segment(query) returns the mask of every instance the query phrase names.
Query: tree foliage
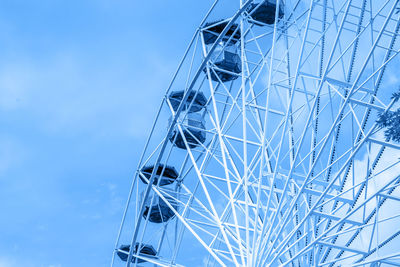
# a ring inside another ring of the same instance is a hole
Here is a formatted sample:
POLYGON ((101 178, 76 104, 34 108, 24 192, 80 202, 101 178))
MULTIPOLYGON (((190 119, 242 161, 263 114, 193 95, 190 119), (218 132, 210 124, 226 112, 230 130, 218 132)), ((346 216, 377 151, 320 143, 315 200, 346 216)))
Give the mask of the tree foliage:
POLYGON ((385 136, 388 140, 392 140, 398 142, 400 142, 400 109, 396 110, 398 111, 392 112, 387 112, 380 114, 379 118, 377 121, 378 125, 383 128, 386 128, 385 132, 385 136))
POLYGON ((396 103, 400 98, 400 90, 397 92, 393 93, 392 98, 392 100, 393 98, 396 103))
MULTIPOLYGON (((388 140, 392 140, 400 143, 400 108, 393 112, 389 111, 380 114, 377 123, 381 128, 386 128, 385 132, 385 136, 388 140)), ((393 94, 392 98, 396 103, 400 98, 400 90, 393 94)))

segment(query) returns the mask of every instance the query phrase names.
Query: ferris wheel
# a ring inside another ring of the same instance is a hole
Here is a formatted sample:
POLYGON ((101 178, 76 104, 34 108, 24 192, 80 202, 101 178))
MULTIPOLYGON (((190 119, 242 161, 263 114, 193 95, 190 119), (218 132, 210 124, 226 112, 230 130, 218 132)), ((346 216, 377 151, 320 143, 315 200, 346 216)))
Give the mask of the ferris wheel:
POLYGON ((391 116, 400 115, 398 86, 396 82, 398 55, 400 51, 398 0, 220 0, 216 0, 196 31, 166 92, 135 174, 113 254, 112 266, 400 266, 400 145, 390 129, 397 126, 384 120, 391 116))

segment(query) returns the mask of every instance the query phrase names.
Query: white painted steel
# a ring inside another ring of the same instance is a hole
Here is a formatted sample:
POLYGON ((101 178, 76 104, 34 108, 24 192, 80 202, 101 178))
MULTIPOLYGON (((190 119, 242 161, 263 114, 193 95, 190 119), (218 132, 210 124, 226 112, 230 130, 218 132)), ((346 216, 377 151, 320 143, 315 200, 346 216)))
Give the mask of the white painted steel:
POLYGON ((113 254, 112 266, 136 266, 140 265, 175 266, 400 266, 400 230, 400 145, 385 138, 384 130, 375 123, 380 113, 397 110, 400 104, 390 96, 398 90, 399 42, 400 16, 397 12, 399 0, 276 0, 275 24, 265 25, 255 22, 249 10, 251 3, 262 4, 255 0, 240 1, 216 0, 200 24, 167 90, 137 169, 132 185, 113 254), (197 113, 206 121, 206 141, 193 146, 184 136, 188 128, 187 111, 182 104, 175 111, 168 97, 170 92, 185 89, 184 102, 191 92, 201 92, 208 98, 205 108, 197 113), (167 186, 153 185, 156 172, 152 173, 147 186, 138 177, 142 168, 151 165, 167 164, 174 166, 180 175, 175 183, 167 186), (146 203, 156 203, 155 197, 161 197, 176 216, 160 224, 152 223, 142 216, 146 203), (116 254, 120 244, 151 244, 158 251, 156 257, 149 257, 131 250, 126 262, 121 261, 116 254), (224 49, 239 52, 241 71, 238 76, 214 61, 224 49), (203 25, 217 18, 226 19, 227 24, 213 44, 205 44, 203 25), (177 148, 170 137, 175 128, 183 138, 186 149, 177 148), (241 33, 235 48, 230 47, 234 33, 241 33), (231 75, 232 80, 223 82, 221 72, 231 75), (131 259, 142 259, 148 262, 139 264, 131 259), (280 7, 285 15, 278 20, 280 7), (237 25, 233 33, 229 30, 233 25, 237 25))

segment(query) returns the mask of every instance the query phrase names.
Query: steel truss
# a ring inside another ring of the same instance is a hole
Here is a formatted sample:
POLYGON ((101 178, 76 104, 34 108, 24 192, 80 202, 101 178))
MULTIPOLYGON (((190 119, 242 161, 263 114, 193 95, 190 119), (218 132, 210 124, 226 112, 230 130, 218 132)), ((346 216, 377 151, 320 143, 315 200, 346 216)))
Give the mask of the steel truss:
POLYGON ((134 266, 144 264, 162 266, 220 266, 400 266, 400 145, 385 138, 384 130, 375 123, 379 114, 399 108, 399 103, 390 96, 399 88, 390 81, 398 61, 400 20, 396 10, 399 0, 276 0, 275 23, 268 25, 257 23, 251 13, 252 4, 261 5, 260 1, 239 1, 231 11, 232 1, 216 0, 196 31, 166 92, 135 174, 114 251, 112 266, 134 266), (198 112, 206 126, 188 128, 186 119, 189 115, 193 92, 204 95, 207 102, 198 112), (163 200, 175 216, 155 223, 142 214, 157 201, 163 200), (221 67, 215 59, 229 49, 234 49, 240 60, 240 73, 221 67), (180 176, 169 186, 160 186, 157 167, 172 165, 180 176), (205 37, 210 28, 206 23, 225 18, 223 29, 210 45, 205 37), (121 244, 136 245, 151 244, 157 255, 144 254, 139 249, 121 250, 121 244), (171 103, 170 92, 184 90, 180 105, 171 103), (143 167, 153 164, 154 169, 147 177, 143 172, 143 167), (206 133, 206 142, 200 141, 195 131, 206 133), (176 139, 183 136, 184 149, 177 147, 176 139), (122 262, 117 253, 125 253, 127 258, 122 262), (280 7, 284 15, 280 18, 280 7))

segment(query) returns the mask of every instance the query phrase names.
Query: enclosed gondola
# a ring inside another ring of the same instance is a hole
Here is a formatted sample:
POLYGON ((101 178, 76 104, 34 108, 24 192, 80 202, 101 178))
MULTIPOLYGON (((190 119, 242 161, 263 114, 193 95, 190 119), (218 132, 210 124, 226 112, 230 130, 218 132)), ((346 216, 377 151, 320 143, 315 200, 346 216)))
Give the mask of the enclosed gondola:
MULTIPOLYGON (((151 197, 147 198, 147 200, 145 204, 145 210, 143 214, 143 216, 146 220, 149 216, 148 220, 153 223, 161 223, 166 222, 173 218, 175 215, 174 211, 170 208, 166 202, 159 196, 158 195, 154 195, 154 197, 151 197), (151 199, 153 199, 153 201, 151 204, 151 199)), ((175 200, 169 196, 165 196, 165 198, 175 210, 178 210, 178 206, 175 200)))
MULTIPOLYGON (((238 78, 241 71, 241 61, 240 57, 237 53, 225 50, 215 52, 215 56, 212 62, 210 73, 211 79, 218 82, 219 81, 226 82, 234 80, 238 78)), ((207 73, 206 67, 203 71, 207 73)))
POLYGON ((187 149, 185 142, 186 141, 189 147, 192 148, 198 147, 200 144, 204 143, 206 139, 205 124, 204 118, 198 113, 188 113, 183 120, 181 124, 183 133, 183 136, 177 127, 173 130, 172 134, 169 136, 169 140, 177 147, 183 149, 187 149))
MULTIPOLYGON (((248 9, 248 12, 253 21, 256 25, 263 26, 267 24, 271 25, 275 23, 276 10, 277 6, 275 2, 271 2, 267 0, 261 3, 252 3, 248 9)), ((278 19, 282 19, 284 15, 283 8, 282 9, 283 4, 281 3, 279 8, 278 15, 278 19)))
MULTIPOLYGON (((157 255, 157 251, 153 248, 153 246, 145 244, 141 244, 140 246, 139 255, 145 257, 157 258, 156 255, 157 255)), ((118 250, 117 253, 118 256, 121 260, 126 262, 128 259, 129 254, 130 250, 130 245, 121 245, 118 250)), ((135 248, 133 253, 134 255, 138 252, 139 243, 135 243, 135 248)), ((137 262, 140 263, 146 262, 147 261, 143 259, 137 258, 137 262)), ((136 258, 137 257, 133 256, 131 262, 134 263, 136 262, 136 258)))
MULTIPOLYGON (((207 99, 206 98, 202 92, 195 91, 191 90, 187 99, 183 105, 183 110, 188 110, 188 112, 197 112, 204 108, 207 103, 207 99)), ((177 110, 180 104, 181 103, 185 93, 186 92, 182 90, 180 91, 175 91, 170 93, 168 97, 174 111, 178 111, 177 110)))
MULTIPOLYGON (((155 173, 155 177, 153 183, 155 185, 157 185, 160 178, 161 176, 161 179, 159 183, 160 186, 163 186, 171 184, 178 178, 178 174, 175 168, 174 167, 162 164, 159 164, 156 172, 155 173)), ((150 179, 155 166, 151 165, 152 166, 146 166, 141 169, 141 175, 139 175, 139 176, 143 183, 147 184, 149 179, 150 179)))
MULTIPOLYGON (((209 45, 215 43, 215 42, 218 37, 229 23, 229 21, 224 20, 220 20, 222 21, 210 22, 205 24, 202 31, 205 45, 209 45)), ((231 45, 236 43, 240 40, 241 36, 240 30, 238 26, 238 24, 232 24, 228 30, 227 31, 225 35, 221 40, 222 42, 227 43, 231 45)))

